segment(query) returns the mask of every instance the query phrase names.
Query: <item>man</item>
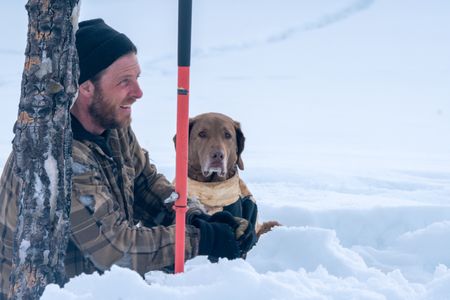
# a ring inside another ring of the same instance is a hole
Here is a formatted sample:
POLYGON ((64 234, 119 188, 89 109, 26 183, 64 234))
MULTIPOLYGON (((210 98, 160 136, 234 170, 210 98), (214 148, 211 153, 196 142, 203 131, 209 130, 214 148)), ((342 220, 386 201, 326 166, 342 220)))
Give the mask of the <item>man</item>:
MULTIPOLYGON (((148 153, 140 147, 130 125, 132 104, 143 95, 138 82, 140 69, 136 55, 136 47, 125 35, 116 31, 100 19, 80 22, 76 37, 76 45, 79 56, 80 73, 78 97, 72 108, 73 152, 73 181, 70 238, 65 262, 68 278, 82 273, 103 272, 115 264, 133 269, 142 275, 149 271, 174 265, 174 212, 170 204, 163 203, 174 191, 173 186, 156 169, 149 161, 148 153)), ((191 209, 188 213, 188 224, 186 230, 186 258, 189 259, 197 255, 207 255, 232 259, 247 251, 248 239, 252 239, 253 229, 241 220, 237 220, 226 213, 219 213, 210 217, 191 209), (236 233, 240 230, 243 235, 237 240, 236 233)), ((12 245, 17 215, 16 200, 19 194, 20 184, 13 171, 14 158, 12 153, 5 166, 0 183, 0 284, 0 299, 6 299, 9 289, 9 275, 11 271, 12 245)))

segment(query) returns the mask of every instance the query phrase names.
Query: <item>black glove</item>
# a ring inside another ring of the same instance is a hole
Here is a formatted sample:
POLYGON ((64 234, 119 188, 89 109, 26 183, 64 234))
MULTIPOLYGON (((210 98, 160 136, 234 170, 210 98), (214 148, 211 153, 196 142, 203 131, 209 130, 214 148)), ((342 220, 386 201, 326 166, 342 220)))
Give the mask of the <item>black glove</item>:
POLYGON ((249 219, 235 217, 227 211, 218 212, 212 215, 209 220, 211 222, 216 222, 225 223, 232 227, 234 231, 235 235, 235 239, 237 239, 240 250, 240 256, 245 258, 245 254, 256 244, 257 240, 254 224, 256 222, 257 208, 253 201, 247 199, 243 204, 243 213, 247 212, 250 216, 249 219))
POLYGON ((212 222, 216 222, 223 223, 227 224, 235 230, 240 224, 239 223, 231 213, 227 211, 219 211, 221 212, 217 212, 210 216, 209 221, 212 222))
POLYGON ((207 221, 201 218, 194 218, 192 225, 200 229, 199 255, 209 255, 215 257, 225 257, 229 259, 234 259, 240 257, 240 250, 237 242, 235 238, 235 234, 234 229, 225 223, 207 221))
POLYGON ((187 210, 186 215, 186 224, 193 225, 194 220, 199 219, 203 219, 201 220, 207 221, 209 220, 211 216, 196 209, 193 209, 191 208, 187 210))
POLYGON ((256 243, 258 239, 257 238, 256 232, 254 227, 251 222, 248 221, 242 218, 235 217, 235 219, 239 221, 240 225, 236 233, 238 237, 238 242, 241 253, 241 257, 245 258, 246 254, 256 243))

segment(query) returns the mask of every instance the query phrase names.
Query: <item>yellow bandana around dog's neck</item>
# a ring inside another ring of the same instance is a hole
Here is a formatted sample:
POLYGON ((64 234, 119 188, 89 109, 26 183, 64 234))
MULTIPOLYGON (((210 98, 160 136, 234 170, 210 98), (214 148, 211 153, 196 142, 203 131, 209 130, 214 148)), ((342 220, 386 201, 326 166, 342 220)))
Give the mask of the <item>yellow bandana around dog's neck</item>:
POLYGON ((197 198, 205 207, 208 213, 212 214, 223 209, 223 207, 231 204, 237 201, 241 197, 251 196, 251 194, 243 181, 239 177, 237 172, 232 178, 219 182, 200 182, 189 178, 187 179, 188 185, 188 197, 193 198, 197 198))

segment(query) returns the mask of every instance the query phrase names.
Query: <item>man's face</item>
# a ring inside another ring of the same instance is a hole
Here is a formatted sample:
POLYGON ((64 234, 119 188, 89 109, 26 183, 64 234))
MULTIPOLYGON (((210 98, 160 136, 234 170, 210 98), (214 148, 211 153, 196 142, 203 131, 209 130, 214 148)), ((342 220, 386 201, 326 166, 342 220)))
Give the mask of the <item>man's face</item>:
POLYGON ((140 68, 135 54, 132 53, 121 57, 117 60, 105 70, 98 81, 94 83, 94 93, 93 98, 88 108, 89 113, 96 124, 96 127, 106 130, 106 129, 121 128, 129 125, 131 121, 131 106, 137 99, 141 98, 143 94, 138 83, 138 78, 140 74, 140 68))

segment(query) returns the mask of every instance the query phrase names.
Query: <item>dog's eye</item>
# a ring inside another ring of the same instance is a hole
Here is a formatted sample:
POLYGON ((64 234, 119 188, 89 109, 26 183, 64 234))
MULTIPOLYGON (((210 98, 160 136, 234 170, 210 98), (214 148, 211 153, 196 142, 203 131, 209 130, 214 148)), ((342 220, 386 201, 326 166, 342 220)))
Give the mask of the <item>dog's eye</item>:
POLYGON ((207 137, 207 133, 204 131, 200 131, 198 134, 199 137, 202 138, 206 138, 207 137))
POLYGON ((226 132, 225 131, 225 135, 224 135, 226 139, 231 139, 232 137, 232 135, 230 133, 226 132))

